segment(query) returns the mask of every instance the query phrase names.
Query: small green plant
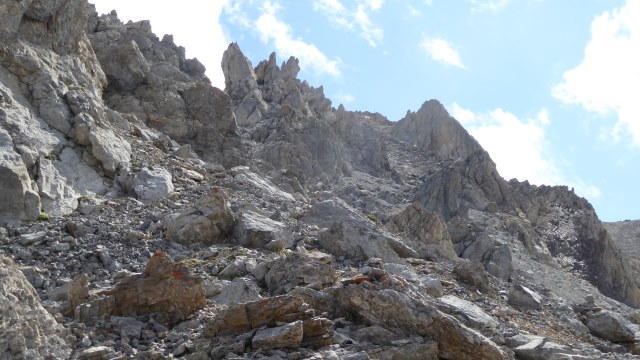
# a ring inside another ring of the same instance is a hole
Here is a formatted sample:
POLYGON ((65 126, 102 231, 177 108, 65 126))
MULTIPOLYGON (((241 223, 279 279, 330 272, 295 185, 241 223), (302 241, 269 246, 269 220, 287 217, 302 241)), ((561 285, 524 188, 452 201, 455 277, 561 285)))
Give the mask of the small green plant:
POLYGON ((49 214, 45 212, 40 212, 40 213, 37 220, 40 221, 49 221, 49 214))
POLYGON ((289 249, 277 249, 273 251, 276 254, 284 256, 288 256, 293 253, 293 251, 289 249))
POLYGON ((51 161, 55 161, 59 160, 59 159, 58 155, 54 153, 51 153, 47 155, 43 157, 44 158, 51 161))
POLYGON ((141 161, 138 159, 132 159, 130 162, 132 166, 137 167, 141 165, 141 161))
POLYGON ((373 213, 366 213, 366 217, 373 222, 377 224, 380 224, 380 221, 377 215, 373 213))

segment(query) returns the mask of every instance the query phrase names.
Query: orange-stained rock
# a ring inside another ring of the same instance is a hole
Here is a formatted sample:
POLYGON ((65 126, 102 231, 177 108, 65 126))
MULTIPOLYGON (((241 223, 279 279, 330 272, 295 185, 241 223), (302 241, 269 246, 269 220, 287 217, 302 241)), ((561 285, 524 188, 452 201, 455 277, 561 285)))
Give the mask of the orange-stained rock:
POLYGON ((159 313, 158 320, 171 324, 184 320, 192 313, 204 307, 205 303, 205 294, 201 278, 191 275, 188 268, 182 262, 174 263, 166 253, 157 250, 150 260, 144 272, 127 278, 111 288, 105 289, 91 295, 88 301, 76 307, 75 311, 77 320, 87 322, 101 317, 114 315, 118 316, 139 315, 154 313, 159 313))

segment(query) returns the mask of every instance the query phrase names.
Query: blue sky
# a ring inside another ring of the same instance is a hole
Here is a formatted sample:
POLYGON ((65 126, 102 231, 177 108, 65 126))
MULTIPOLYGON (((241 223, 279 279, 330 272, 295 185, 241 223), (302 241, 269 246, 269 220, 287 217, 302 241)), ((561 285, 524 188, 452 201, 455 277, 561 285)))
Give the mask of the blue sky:
POLYGON ((349 0, 183 0, 177 8, 174 2, 99 0, 94 2, 101 13, 116 9, 122 20, 150 19, 156 35, 173 34, 176 43, 186 47, 188 55, 204 62, 213 84, 223 88, 224 81, 219 66, 222 53, 231 41, 238 42, 245 55, 256 65, 275 50, 281 63, 291 56, 299 57, 302 70, 299 76, 315 86, 323 85, 325 94, 336 107, 341 103, 348 109, 378 112, 395 121, 401 119, 408 110, 416 111, 427 99, 437 98, 490 153, 503 177, 529 181, 535 184, 566 184, 592 203, 603 221, 640 219, 640 132, 640 0, 349 0))

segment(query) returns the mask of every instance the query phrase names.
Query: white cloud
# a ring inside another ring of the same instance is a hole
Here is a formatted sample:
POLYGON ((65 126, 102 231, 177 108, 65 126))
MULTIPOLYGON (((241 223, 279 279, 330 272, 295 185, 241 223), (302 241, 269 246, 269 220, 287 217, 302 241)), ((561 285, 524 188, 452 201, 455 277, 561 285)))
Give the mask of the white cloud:
POLYGON ((486 113, 475 113, 454 103, 450 108, 451 115, 460 121, 489 154, 494 161, 501 176, 507 179, 516 178, 522 181, 527 180, 533 184, 560 185, 566 185, 575 189, 578 194, 594 199, 602 195, 597 187, 582 180, 567 176, 561 171, 556 160, 547 152, 548 145, 545 135, 545 127, 550 124, 549 112, 545 109, 541 109, 533 118, 522 120, 512 113, 502 109, 498 108, 486 113))
POLYGON ((558 99, 566 103, 582 105, 586 110, 602 115, 613 114, 617 115, 617 122, 610 132, 612 139, 629 136, 634 144, 640 146, 640 102, 637 97, 640 92, 640 23, 640 1, 630 0, 622 7, 602 14, 595 18, 591 25, 591 39, 585 49, 584 60, 574 68, 565 72, 561 83, 553 87, 552 94, 558 99))
POLYGON ((224 79, 220 64, 222 56, 228 45, 228 41, 221 27, 219 20, 222 9, 229 0, 210 1, 204 2, 197 0, 183 0, 178 4, 171 2, 154 2, 140 1, 116 0, 92 0, 91 2, 96 5, 97 12, 101 14, 116 10, 120 19, 125 23, 129 20, 135 21, 144 20, 150 20, 152 28, 155 34, 162 38, 164 34, 172 34, 177 45, 185 47, 187 58, 196 57, 206 67, 208 76, 214 86, 224 88, 224 79), (193 8, 199 9, 194 13, 193 8))
POLYGON ((348 29, 352 29, 353 25, 349 18, 349 14, 347 10, 343 4, 338 0, 315 0, 312 6, 313 10, 322 12, 330 21, 341 27, 348 29))
POLYGON ((383 0, 363 0, 359 1, 354 9, 347 9, 344 4, 337 0, 314 0, 313 5, 313 10, 321 12, 333 23, 342 28, 352 31, 357 31, 362 38, 365 39, 370 46, 375 47, 382 42, 384 35, 383 29, 375 25, 370 17, 370 12, 380 10, 383 5, 383 0))
POLYGON ((376 47, 378 43, 382 41, 383 35, 383 30, 375 26, 370 19, 369 16, 368 10, 372 10, 374 11, 378 10, 381 5, 381 1, 380 4, 375 3, 371 4, 359 4, 356 11, 354 15, 354 19, 356 23, 360 29, 360 36, 366 40, 371 47, 376 47))
POLYGON ((254 27, 260 37, 261 41, 265 43, 272 41, 278 53, 282 55, 296 56, 300 61, 301 68, 310 70, 318 74, 326 74, 337 77, 341 74, 337 60, 331 60, 314 45, 305 42, 292 36, 290 26, 277 17, 278 5, 265 0, 261 9, 262 13, 254 23, 254 27))
POLYGON ((471 10, 477 12, 490 11, 497 11, 505 7, 511 0, 469 0, 472 6, 471 10))
POLYGON ((440 38, 425 37, 419 45, 433 60, 464 69, 467 67, 463 64, 457 51, 450 42, 440 38))
POLYGON ((346 93, 342 90, 339 90, 333 97, 338 103, 345 104, 355 101, 355 97, 351 94, 350 93, 346 93))

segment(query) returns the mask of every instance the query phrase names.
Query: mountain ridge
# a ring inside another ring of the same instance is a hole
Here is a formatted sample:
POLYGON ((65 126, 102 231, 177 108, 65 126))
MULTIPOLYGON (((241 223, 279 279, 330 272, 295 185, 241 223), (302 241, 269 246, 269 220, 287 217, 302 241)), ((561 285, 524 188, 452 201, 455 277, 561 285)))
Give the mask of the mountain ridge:
POLYGON ((148 21, 122 23, 115 12, 99 16, 85 0, 35 0, 8 4, 0 19, 0 106, 0 201, 0 248, 7 290, 0 313, 19 324, 32 309, 37 316, 18 330, 0 327, 0 353, 9 358, 67 356, 75 358, 166 357, 222 358, 229 355, 324 358, 408 358, 417 354, 425 358, 548 358, 553 354, 576 358, 631 358, 636 351, 637 312, 625 305, 640 306, 637 274, 587 201, 563 186, 538 186, 502 179, 488 153, 437 100, 430 100, 395 123, 380 114, 334 108, 321 89, 298 79, 298 60, 292 57, 278 66, 275 53, 254 67, 233 42, 222 57, 225 91, 212 87, 198 59, 189 59, 168 34, 159 40, 148 21), (36 293, 39 299, 25 303, 21 297, 36 293), (19 333, 26 341, 13 341, 19 333))

